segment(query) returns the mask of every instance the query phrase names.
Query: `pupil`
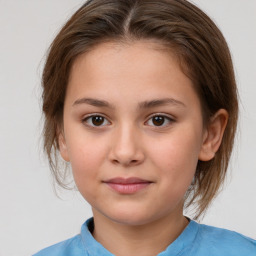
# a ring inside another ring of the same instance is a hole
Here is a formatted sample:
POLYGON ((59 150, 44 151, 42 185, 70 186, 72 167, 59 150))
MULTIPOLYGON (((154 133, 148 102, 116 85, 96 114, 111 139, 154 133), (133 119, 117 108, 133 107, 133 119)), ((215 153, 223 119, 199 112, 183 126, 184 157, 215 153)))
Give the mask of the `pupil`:
POLYGON ((163 124, 164 122, 164 117, 158 116, 157 116, 153 118, 153 121, 154 125, 159 126, 163 124))
POLYGON ((103 117, 99 116, 94 116, 92 119, 92 123, 96 126, 98 126, 102 124, 103 122, 103 117))

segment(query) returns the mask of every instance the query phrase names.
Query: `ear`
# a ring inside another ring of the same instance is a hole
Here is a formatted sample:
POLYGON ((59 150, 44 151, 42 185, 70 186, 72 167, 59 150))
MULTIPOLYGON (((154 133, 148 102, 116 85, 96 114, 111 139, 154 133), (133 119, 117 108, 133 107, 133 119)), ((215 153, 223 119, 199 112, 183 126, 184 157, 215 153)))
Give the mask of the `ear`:
POLYGON ((205 130, 204 134, 203 141, 199 155, 199 160, 204 161, 208 161, 214 158, 215 154, 218 150, 221 144, 223 136, 228 120, 228 112, 224 109, 219 109, 211 119, 205 130))
POLYGON ((70 161, 68 153, 68 151, 65 138, 64 133, 62 130, 61 132, 59 132, 58 138, 59 150, 62 157, 66 162, 69 162, 70 161))

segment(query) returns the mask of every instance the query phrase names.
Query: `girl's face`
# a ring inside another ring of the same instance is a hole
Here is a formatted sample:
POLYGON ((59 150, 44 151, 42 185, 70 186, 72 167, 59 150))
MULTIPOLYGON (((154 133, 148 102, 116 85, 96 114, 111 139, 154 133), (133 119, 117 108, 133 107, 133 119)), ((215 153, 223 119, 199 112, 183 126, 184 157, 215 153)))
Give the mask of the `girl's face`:
POLYGON ((141 41, 128 44, 120 44, 108 43, 102 44, 77 59, 72 68, 64 106, 64 123, 63 134, 59 137, 61 155, 64 159, 71 162, 74 178, 78 188, 83 197, 89 202, 95 215, 123 224, 136 225, 146 224, 171 216, 182 216, 183 200, 184 195, 192 181, 200 155, 206 131, 204 131, 200 102, 191 82, 182 72, 175 58, 169 53, 158 48, 156 42, 141 41))

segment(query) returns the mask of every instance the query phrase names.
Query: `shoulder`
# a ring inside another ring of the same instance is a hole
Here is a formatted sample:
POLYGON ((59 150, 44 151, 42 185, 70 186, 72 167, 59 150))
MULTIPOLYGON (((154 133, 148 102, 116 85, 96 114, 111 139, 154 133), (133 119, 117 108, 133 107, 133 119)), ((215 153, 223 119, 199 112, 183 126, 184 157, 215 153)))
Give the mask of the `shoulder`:
POLYGON ((79 256, 81 255, 86 256, 87 254, 83 246, 82 241, 81 235, 76 235, 74 237, 56 244, 46 248, 33 255, 34 256, 79 256))
POLYGON ((214 227, 202 224, 198 224, 199 226, 196 242, 198 243, 198 248, 208 255, 219 256, 225 255, 230 256, 239 256, 243 255, 250 256, 256 256, 256 241, 243 235, 236 232, 225 229, 219 228, 214 227))

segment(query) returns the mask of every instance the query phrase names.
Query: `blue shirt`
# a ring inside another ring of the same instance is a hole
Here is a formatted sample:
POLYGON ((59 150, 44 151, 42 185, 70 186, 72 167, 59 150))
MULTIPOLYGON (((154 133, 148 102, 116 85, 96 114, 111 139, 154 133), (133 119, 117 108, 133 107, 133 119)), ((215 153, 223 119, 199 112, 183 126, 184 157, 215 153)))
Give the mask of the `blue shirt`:
MULTIPOLYGON (((158 256, 256 256, 256 241, 235 232, 227 230, 204 225, 191 220, 189 224, 177 239, 167 247, 165 251, 161 252, 158 256)), ((81 229, 81 234, 77 235, 72 238, 47 248, 34 255, 35 256, 114 256, 94 239, 89 230, 88 226, 93 225, 93 219, 91 218, 84 223, 81 229)))

